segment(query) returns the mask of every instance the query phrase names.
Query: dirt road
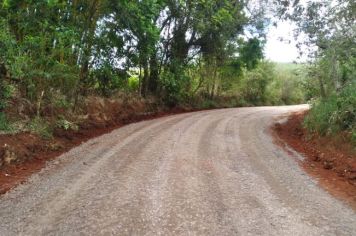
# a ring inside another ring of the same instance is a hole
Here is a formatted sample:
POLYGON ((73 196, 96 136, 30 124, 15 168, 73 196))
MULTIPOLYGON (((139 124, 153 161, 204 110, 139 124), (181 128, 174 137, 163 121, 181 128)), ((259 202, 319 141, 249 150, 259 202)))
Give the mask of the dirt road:
POLYGON ((291 155, 272 143, 272 139, 266 130, 276 117, 285 113, 306 108, 303 106, 292 106, 288 107, 269 107, 226 109, 182 114, 129 125, 92 140, 72 150, 51 163, 40 173, 33 176, 29 182, 0 197, 0 235, 304 235, 356 235, 356 214, 347 206, 330 196, 299 168, 296 160, 301 157, 297 154, 291 155))

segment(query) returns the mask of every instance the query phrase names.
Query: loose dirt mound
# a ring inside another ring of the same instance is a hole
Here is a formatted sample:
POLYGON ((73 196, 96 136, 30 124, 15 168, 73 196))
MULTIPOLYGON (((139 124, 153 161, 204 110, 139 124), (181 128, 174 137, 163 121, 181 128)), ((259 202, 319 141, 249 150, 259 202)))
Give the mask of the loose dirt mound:
MULTIPOLYGON (((311 175, 318 179, 321 186, 328 190, 332 194, 349 202, 355 210, 356 208, 356 156, 355 149, 345 136, 343 134, 332 137, 322 137, 309 134, 302 126, 303 119, 307 112, 301 113, 293 113, 284 124, 277 123, 273 129, 280 141, 282 140, 297 151, 304 154, 305 160, 301 163, 304 169, 311 175)), ((283 141, 278 143, 283 145, 283 141)))

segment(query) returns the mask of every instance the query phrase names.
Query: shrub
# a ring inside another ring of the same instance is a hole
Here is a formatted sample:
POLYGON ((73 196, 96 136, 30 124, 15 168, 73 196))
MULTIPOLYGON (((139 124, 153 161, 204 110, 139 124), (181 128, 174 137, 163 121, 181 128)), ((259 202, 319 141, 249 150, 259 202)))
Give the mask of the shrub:
POLYGON ((73 104, 62 94, 58 92, 57 93, 53 93, 52 98, 51 96, 51 101, 57 109, 58 108, 67 109, 71 108, 73 104))
POLYGON ((11 97, 14 92, 14 87, 11 85, 2 81, 0 81, 0 111, 6 108, 7 103, 8 101, 11 97))
POLYGON ((128 80, 128 88, 130 92, 137 92, 139 89, 139 78, 136 76, 131 76, 128 80))
POLYGON ((319 133, 322 135, 331 134, 340 131, 348 131, 353 136, 356 128, 356 83, 353 83, 344 88, 339 94, 334 94, 327 98, 323 100, 318 100, 313 102, 310 112, 306 118, 304 124, 310 131, 319 133))
POLYGON ((218 106, 218 104, 216 103, 217 102, 211 99, 206 99, 202 102, 201 107, 202 109, 206 109, 217 108, 218 106))
POLYGON ((356 144, 356 128, 354 128, 351 135, 351 139, 354 144, 356 144))
POLYGON ((9 131, 11 130, 11 126, 9 124, 7 118, 6 120, 6 116, 4 112, 0 112, 0 130, 3 131, 9 131))
POLYGON ((267 94, 268 85, 273 81, 275 77, 274 64, 268 61, 264 61, 258 65, 258 67, 250 71, 245 71, 244 76, 242 80, 241 87, 241 92, 243 97, 246 101, 255 105, 260 105, 268 103, 268 92, 267 94))
POLYGON ((63 118, 61 118, 57 121, 56 126, 59 128, 66 130, 72 130, 77 131, 79 129, 78 125, 63 118))
POLYGON ((6 114, 2 111, 6 108, 7 104, 9 98, 10 99, 14 91, 14 87, 13 86, 8 84, 3 81, 0 81, 0 130, 5 131, 9 131, 11 128, 8 121, 6 117, 6 114))
POLYGON ((187 76, 182 72, 182 74, 176 75, 168 71, 164 71, 162 77, 161 75, 160 85, 163 91, 162 97, 167 106, 174 106, 178 104, 183 103, 187 100, 188 96, 188 89, 186 89, 187 85, 188 83, 189 85, 189 77, 187 76))
POLYGON ((35 117, 37 118, 32 119, 28 125, 28 129, 32 132, 37 134, 46 139, 52 138, 52 131, 47 121, 40 117, 35 117))

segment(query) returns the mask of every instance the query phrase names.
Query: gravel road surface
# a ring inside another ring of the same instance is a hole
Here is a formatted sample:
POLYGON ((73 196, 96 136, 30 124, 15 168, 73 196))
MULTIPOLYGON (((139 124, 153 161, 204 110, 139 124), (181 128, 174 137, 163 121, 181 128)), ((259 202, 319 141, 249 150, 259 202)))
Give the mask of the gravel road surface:
POLYGON ((307 108, 303 106, 286 106, 284 107, 265 107, 224 109, 181 114, 132 124, 91 140, 50 162, 40 173, 33 175, 29 181, 0 197, 0 235, 194 235, 339 235, 356 235, 356 215, 353 210, 318 187, 317 183, 298 166, 297 160, 302 157, 295 153, 289 154, 274 144, 267 128, 281 115, 307 108))

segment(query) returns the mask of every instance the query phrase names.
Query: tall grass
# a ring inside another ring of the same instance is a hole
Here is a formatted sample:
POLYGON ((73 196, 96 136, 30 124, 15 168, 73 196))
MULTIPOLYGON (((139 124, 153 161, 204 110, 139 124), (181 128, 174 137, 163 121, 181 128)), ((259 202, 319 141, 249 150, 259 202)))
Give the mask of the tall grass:
POLYGON ((305 127, 311 131, 316 132, 322 135, 333 134, 340 131, 344 131, 349 132, 354 139, 356 139, 356 83, 352 83, 344 88, 340 93, 336 94, 336 93, 325 99, 313 101, 311 109, 304 122, 305 127))
POLYGON ((8 131, 12 128, 11 127, 8 122, 6 116, 4 112, 0 112, 0 131, 8 131))

